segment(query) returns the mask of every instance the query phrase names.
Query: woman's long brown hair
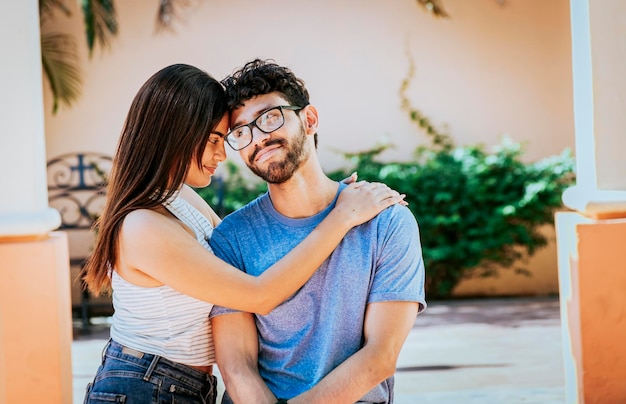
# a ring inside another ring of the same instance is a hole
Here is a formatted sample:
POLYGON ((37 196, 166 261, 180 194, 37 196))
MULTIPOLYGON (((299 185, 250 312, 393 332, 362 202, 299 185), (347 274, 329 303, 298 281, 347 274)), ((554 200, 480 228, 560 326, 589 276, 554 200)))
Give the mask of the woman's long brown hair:
POLYGON ((111 283, 110 274, 118 258, 118 238, 123 221, 127 214, 137 209, 153 209, 168 198, 180 187, 193 160, 200 166, 202 156, 211 131, 217 126, 228 109, 222 84, 201 70, 189 65, 178 64, 166 67, 155 74, 140 88, 131 105, 117 147, 107 185, 107 199, 102 213, 94 226, 96 233, 95 246, 80 275, 91 293, 97 295, 110 291, 111 283))

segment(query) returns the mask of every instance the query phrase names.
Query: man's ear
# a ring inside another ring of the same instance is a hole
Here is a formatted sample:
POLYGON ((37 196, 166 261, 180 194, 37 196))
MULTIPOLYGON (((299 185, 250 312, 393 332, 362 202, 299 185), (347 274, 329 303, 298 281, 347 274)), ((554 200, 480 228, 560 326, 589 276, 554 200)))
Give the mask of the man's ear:
POLYGON ((313 105, 309 104, 302 111, 304 115, 305 130, 307 135, 312 135, 317 133, 318 125, 318 111, 313 105))

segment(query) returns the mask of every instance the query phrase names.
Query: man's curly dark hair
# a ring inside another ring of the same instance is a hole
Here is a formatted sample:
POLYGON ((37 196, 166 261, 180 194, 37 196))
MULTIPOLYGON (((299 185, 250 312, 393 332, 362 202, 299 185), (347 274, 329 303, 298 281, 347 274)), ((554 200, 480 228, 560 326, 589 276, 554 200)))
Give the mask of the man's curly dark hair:
POLYGON ((235 109, 243 105, 244 102, 256 96, 276 92, 280 93, 290 105, 304 107, 309 104, 309 94, 305 87, 304 81, 296 77, 292 71, 286 67, 280 66, 270 59, 266 60, 256 59, 247 63, 240 69, 236 71, 231 75, 222 80, 226 92, 229 109, 235 109))

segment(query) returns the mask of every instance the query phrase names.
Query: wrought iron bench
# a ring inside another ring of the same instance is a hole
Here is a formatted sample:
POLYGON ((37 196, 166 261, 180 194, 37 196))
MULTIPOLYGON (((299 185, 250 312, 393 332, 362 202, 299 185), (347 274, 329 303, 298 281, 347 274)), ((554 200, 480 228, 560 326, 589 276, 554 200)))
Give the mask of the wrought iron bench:
POLYGON ((94 298, 84 287, 84 283, 77 278, 93 244, 94 236, 92 229, 94 221, 102 210, 106 199, 106 176, 110 170, 111 164, 111 157, 99 153, 81 152, 61 155, 48 161, 47 166, 48 195, 50 206, 58 210, 62 219, 60 230, 64 230, 68 235, 70 259, 72 290, 72 310, 74 315, 80 318, 83 332, 88 332, 91 324, 90 318, 96 315, 111 315, 113 311, 110 296, 94 298))

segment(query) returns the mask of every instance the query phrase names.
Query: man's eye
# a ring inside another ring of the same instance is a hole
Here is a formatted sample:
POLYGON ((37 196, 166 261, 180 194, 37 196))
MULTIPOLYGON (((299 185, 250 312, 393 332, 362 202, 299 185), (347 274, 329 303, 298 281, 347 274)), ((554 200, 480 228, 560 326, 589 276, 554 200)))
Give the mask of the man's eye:
POLYGON ((266 113, 261 117, 261 120, 262 124, 269 125, 273 124, 279 117, 280 115, 278 111, 273 110, 266 113))
POLYGON ((247 127, 241 127, 236 129, 231 132, 231 136, 232 136, 236 139, 240 139, 240 138, 245 136, 246 128, 247 127))

